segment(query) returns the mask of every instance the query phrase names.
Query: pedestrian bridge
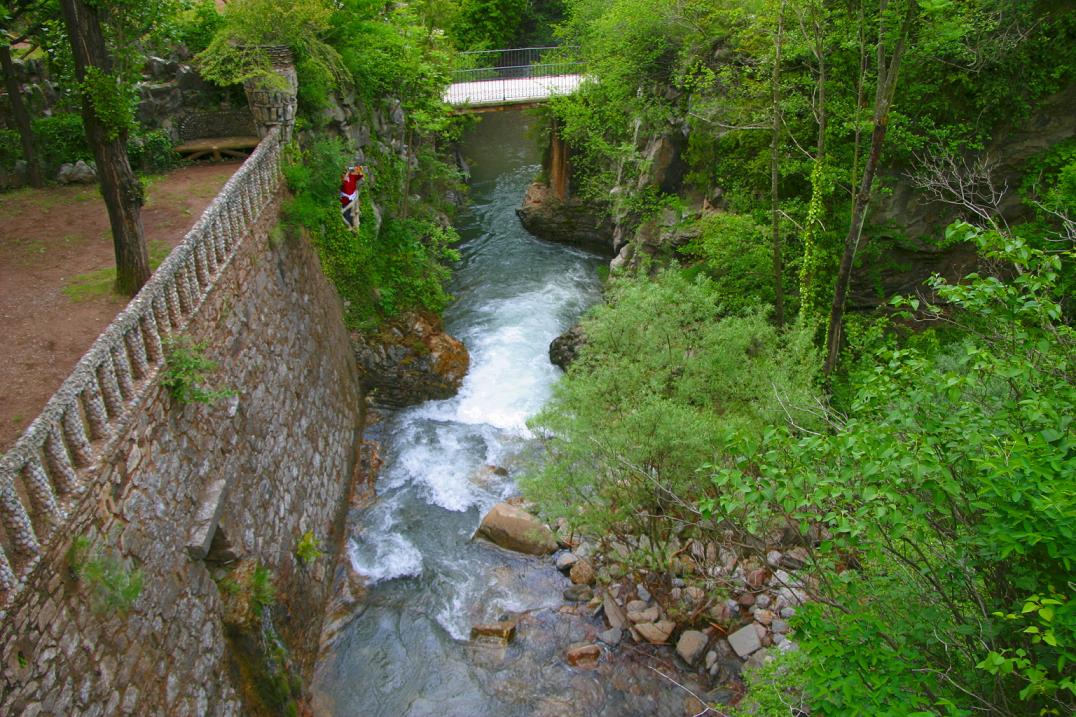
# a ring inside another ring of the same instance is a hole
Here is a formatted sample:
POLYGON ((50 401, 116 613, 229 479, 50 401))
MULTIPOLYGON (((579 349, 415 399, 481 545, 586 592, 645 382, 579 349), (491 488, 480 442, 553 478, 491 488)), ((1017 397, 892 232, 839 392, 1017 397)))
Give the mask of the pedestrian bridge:
POLYGON ((533 106, 554 96, 573 93, 583 81, 582 63, 572 58, 572 48, 556 47, 541 47, 483 51, 460 52, 459 64, 452 77, 453 81, 444 94, 444 101, 462 112, 483 112, 518 106, 533 106))

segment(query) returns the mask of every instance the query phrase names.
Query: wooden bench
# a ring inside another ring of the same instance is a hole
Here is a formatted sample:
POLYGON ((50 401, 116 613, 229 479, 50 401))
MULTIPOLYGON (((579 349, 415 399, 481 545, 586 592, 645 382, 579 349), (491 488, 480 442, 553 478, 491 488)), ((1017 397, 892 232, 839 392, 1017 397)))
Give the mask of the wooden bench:
POLYGON ((209 158, 217 162, 226 157, 233 158, 245 158, 260 142, 250 109, 246 108, 217 110, 194 110, 189 112, 178 121, 177 132, 179 142, 174 149, 187 159, 194 160, 209 158))
POLYGON ((175 146, 175 151, 189 160, 203 159, 209 155, 215 161, 220 161, 223 157, 244 158, 257 146, 260 140, 257 136, 229 136, 227 137, 219 137, 195 139, 175 146))

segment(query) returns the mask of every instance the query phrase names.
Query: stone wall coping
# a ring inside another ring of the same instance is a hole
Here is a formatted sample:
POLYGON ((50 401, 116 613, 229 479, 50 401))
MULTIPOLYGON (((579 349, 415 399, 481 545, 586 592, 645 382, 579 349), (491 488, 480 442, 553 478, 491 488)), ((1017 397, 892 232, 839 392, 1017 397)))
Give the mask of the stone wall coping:
POLYGON ((74 500, 85 491, 83 483, 93 472, 88 471, 130 416, 165 360, 162 341, 182 331, 196 312, 264 208, 274 200, 279 183, 283 128, 274 127, 224 186, 191 229, 132 300, 104 330, 41 412, 9 451, 0 458, 0 620, 21 589, 27 576, 59 536, 74 500))

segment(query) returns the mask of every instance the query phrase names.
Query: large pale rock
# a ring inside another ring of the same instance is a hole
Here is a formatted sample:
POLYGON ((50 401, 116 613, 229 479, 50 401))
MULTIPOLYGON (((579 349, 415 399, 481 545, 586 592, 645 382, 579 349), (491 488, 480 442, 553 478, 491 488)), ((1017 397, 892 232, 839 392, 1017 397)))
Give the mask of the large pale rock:
POLYGON ((531 514, 507 503, 501 503, 494 506, 484 518, 476 534, 491 541, 504 548, 518 552, 535 555, 544 555, 552 553, 558 548, 552 531, 531 514))
POLYGON ((739 657, 745 658, 763 647, 754 623, 752 623, 729 635, 728 640, 730 645, 739 657))
POLYGON ((675 628, 675 624, 671 621, 665 620, 655 623, 639 623, 634 626, 635 630, 646 640, 654 644, 663 644, 667 642, 675 628))
POLYGON ((96 170, 84 161, 80 160, 73 164, 68 163, 62 164, 58 172, 57 180, 63 184, 71 184, 73 183, 86 184, 94 183, 97 179, 96 170))
POLYGON ((680 187, 687 167, 682 157, 683 150, 686 145, 686 134, 678 128, 650 138, 643 152, 646 161, 642 164, 647 169, 638 176, 637 189, 641 190, 648 187, 655 187, 666 193, 676 193, 680 187))
POLYGON ((649 623, 656 622, 660 616, 660 610, 656 605, 643 610, 633 611, 628 611, 627 616, 628 620, 633 623, 649 623))
POLYGON ((676 646, 676 650, 680 657, 691 666, 694 666, 700 656, 704 653, 709 640, 705 633, 695 630, 687 630, 681 634, 676 646))

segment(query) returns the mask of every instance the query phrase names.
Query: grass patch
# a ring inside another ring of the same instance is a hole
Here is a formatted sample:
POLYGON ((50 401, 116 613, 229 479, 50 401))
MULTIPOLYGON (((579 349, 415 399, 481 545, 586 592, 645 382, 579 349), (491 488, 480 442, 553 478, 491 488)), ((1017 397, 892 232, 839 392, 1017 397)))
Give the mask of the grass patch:
MULTIPOLYGON (((75 276, 70 281, 62 290, 63 294, 74 302, 79 303, 115 294, 114 287, 116 276, 116 270, 114 265, 75 276)), ((171 252, 171 247, 168 243, 158 240, 150 240, 148 248, 150 265, 151 269, 155 270, 171 252)))

